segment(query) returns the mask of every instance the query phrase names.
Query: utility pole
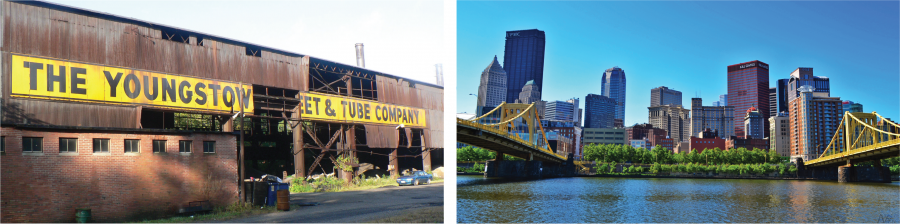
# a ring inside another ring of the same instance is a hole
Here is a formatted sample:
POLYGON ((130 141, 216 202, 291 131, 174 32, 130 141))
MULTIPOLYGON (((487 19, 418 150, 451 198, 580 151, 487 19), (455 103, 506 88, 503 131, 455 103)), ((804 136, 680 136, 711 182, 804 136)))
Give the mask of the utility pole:
MULTIPOLYGON (((245 179, 244 156, 244 131, 245 125, 244 120, 244 107, 242 99, 234 99, 239 102, 240 112, 240 128, 241 126, 239 139, 240 143, 240 148, 239 163, 238 167, 240 168, 240 184, 241 188, 240 195, 242 202, 246 193, 245 190, 244 177, 245 179)), ((240 94, 238 94, 239 98, 243 98, 242 95, 246 94, 245 90, 244 90, 242 82, 240 82, 240 94)))

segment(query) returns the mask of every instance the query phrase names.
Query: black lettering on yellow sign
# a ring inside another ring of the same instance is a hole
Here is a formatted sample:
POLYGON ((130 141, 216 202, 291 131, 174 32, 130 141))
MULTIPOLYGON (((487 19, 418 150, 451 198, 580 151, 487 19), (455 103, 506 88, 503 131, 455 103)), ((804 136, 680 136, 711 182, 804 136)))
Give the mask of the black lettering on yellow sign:
POLYGON ((12 54, 13 64, 21 66, 11 66, 11 93, 16 96, 25 97, 57 98, 75 100, 85 100, 95 102, 128 103, 207 110, 233 111, 239 102, 243 105, 246 112, 253 113, 252 91, 249 85, 241 85, 234 83, 130 69, 65 61, 53 59, 25 56, 12 54))
POLYGON ((401 124, 412 127, 422 127, 426 126, 425 120, 421 119, 425 112, 423 109, 392 105, 374 101, 357 99, 340 96, 336 96, 322 95, 314 93, 301 93, 298 111, 307 119, 335 120, 345 122, 362 122, 397 125, 401 124))

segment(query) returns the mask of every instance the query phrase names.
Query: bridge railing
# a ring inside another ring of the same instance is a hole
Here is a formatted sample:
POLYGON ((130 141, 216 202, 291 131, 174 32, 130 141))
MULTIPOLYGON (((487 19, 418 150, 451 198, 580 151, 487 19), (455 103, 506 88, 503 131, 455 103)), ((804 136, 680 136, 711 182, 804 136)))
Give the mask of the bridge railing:
POLYGON ((806 162, 806 164, 813 164, 840 158, 882 148, 900 145, 900 126, 876 113, 855 113, 845 112, 843 117, 837 130, 829 143, 818 158, 806 162))
POLYGON ((519 143, 544 152, 557 157, 564 160, 567 159, 567 156, 558 154, 552 151, 533 142, 527 141, 519 136, 518 133, 501 131, 499 127, 487 125, 468 120, 461 119, 457 118, 457 123, 475 128, 484 131, 490 132, 497 135, 502 136, 519 143))
POLYGON ((497 135, 504 136, 512 140, 557 157, 561 159, 567 159, 567 155, 561 155, 549 149, 549 144, 535 108, 535 104, 508 104, 504 102, 499 106, 479 117, 467 120, 457 118, 457 123, 473 127, 484 131, 488 131, 497 135), (529 139, 522 138, 523 135, 530 136, 529 139))

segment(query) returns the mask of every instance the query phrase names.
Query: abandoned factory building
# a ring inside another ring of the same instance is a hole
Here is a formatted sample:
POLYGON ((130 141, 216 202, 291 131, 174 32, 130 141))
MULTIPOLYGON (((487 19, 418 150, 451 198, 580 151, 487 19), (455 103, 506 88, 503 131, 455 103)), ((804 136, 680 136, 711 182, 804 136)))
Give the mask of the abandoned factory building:
MULTIPOLYGON (((173 214, 190 201, 208 200, 219 206, 237 201, 240 193, 239 180, 263 173, 281 176, 285 172, 302 177, 334 171, 336 158, 356 158, 360 167, 396 176, 404 169, 428 170, 443 165, 443 87, 304 55, 179 28, 45 2, 20 2, 2 1, 0 34, 0 87, 2 114, 0 165, 0 222, 74 222, 76 208, 91 208, 94 220, 104 222, 124 221, 173 214)), ((360 173, 337 172, 344 177, 360 173)))

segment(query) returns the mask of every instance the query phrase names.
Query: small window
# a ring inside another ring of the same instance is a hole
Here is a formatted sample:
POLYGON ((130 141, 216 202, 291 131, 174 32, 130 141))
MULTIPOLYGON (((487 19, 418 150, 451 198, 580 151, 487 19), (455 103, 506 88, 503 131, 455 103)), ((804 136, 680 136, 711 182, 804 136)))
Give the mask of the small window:
POLYGON ((204 141, 203 144, 203 152, 206 153, 215 153, 215 141, 204 141))
POLYGON ((93 152, 96 153, 109 153, 109 139, 93 139, 93 152))
POLYGON ((5 153, 5 136, 0 136, 0 152, 5 153))
POLYGON ((59 141, 59 152, 62 153, 72 152, 71 153, 77 152, 77 138, 60 138, 59 141))
POLYGON ((153 152, 156 153, 162 153, 166 151, 166 141, 164 140, 153 140, 152 145, 153 143, 153 152))
POLYGON ((184 153, 190 153, 191 151, 191 145, 192 141, 179 141, 179 152, 184 153))
POLYGON ((139 153, 140 151, 139 144, 140 140, 130 139, 126 139, 128 140, 124 140, 124 149, 125 153, 139 153))
POLYGON ((42 138, 32 137, 23 137, 23 152, 42 152, 42 138))

